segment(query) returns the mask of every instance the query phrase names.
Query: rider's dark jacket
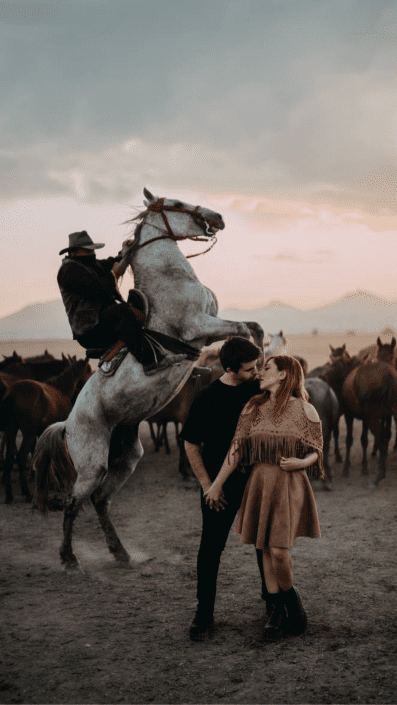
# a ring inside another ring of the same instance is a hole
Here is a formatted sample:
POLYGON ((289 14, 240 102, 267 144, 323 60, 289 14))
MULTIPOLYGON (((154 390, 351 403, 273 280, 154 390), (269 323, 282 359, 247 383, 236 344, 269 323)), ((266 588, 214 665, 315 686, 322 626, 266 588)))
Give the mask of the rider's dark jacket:
POLYGON ((81 257, 66 256, 63 260, 57 276, 58 284, 74 338, 78 340, 94 329, 101 325, 100 313, 123 298, 117 290, 114 277, 111 271, 114 263, 120 261, 121 257, 98 260, 94 254, 81 257))

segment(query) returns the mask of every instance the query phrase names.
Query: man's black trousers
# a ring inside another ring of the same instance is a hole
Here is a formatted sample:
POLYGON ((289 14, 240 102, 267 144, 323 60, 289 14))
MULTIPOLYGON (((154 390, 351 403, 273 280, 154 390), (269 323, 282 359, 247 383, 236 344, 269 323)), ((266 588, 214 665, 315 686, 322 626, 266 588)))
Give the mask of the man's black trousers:
MULTIPOLYGON (((228 503, 225 508, 218 511, 208 508, 201 491, 202 527, 202 536, 197 561, 197 585, 198 615, 206 619, 213 615, 216 593, 216 585, 221 556, 226 544, 229 533, 241 503, 248 476, 236 470, 232 478, 232 484, 229 480, 225 485, 224 492, 228 503)), ((267 594, 263 570, 262 550, 256 550, 257 560, 262 582, 262 595, 264 599, 267 594)))

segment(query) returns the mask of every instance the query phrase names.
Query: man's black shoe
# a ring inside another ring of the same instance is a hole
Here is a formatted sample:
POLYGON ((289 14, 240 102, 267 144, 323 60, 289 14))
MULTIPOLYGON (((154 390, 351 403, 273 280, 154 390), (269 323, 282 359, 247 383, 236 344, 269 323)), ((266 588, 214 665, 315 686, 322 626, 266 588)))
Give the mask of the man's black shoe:
POLYGON ((214 625, 214 621, 213 616, 207 616, 203 617, 196 613, 195 617, 190 627, 189 634, 191 640, 195 641, 199 641, 203 639, 205 635, 211 632, 214 625))

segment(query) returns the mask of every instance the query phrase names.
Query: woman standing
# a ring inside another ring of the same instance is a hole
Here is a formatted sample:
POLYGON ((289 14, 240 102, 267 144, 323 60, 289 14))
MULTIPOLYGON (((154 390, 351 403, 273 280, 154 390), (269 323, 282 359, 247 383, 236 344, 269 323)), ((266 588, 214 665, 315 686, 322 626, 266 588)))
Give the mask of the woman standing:
POLYGON ((308 401, 308 395, 304 387, 304 377, 300 363, 292 357, 280 355, 267 358, 258 375, 262 393, 252 398, 243 409, 229 453, 217 477, 205 495, 207 504, 218 511, 223 508, 220 502, 224 482, 239 465, 244 472, 248 465, 253 467, 245 490, 235 530, 240 533, 242 543, 255 545, 257 549, 262 549, 265 580, 269 592, 268 609, 269 618, 265 627, 264 637, 270 639, 281 636, 286 631, 296 635, 306 630, 307 618, 299 594, 293 584, 293 566, 289 550, 297 536, 317 537, 321 535, 315 499, 308 477, 324 478, 321 423, 316 410, 308 401))

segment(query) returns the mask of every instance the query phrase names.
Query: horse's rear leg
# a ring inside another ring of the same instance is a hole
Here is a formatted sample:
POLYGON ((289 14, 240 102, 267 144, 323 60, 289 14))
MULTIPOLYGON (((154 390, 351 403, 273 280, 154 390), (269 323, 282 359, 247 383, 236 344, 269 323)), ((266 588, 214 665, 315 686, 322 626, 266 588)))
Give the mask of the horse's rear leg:
POLYGON ((332 473, 329 462, 329 449, 331 437, 331 432, 327 432, 324 436, 323 459, 324 457, 324 467, 326 475, 326 479, 323 482, 322 489, 326 491, 332 490, 332 486, 331 488, 333 478, 332 473))
POLYGON ((350 455, 351 449, 353 442, 353 422, 354 420, 352 416, 345 414, 346 425, 347 429, 346 440, 346 452, 345 461, 343 469, 343 477, 348 477, 350 473, 350 455))
POLYGON ((31 434, 23 431, 23 439, 19 450, 17 454, 17 463, 18 467, 21 492, 24 497, 26 502, 29 503, 32 501, 32 496, 30 492, 26 477, 29 453, 33 453, 36 441, 36 434, 35 432, 31 434))
MULTIPOLYGON (((378 444, 379 450, 379 458, 378 471, 374 483, 376 487, 385 477, 389 442, 391 437, 391 416, 386 417, 381 417, 379 424, 379 440, 378 444)), ((374 424, 374 429, 377 429, 377 425, 374 424)), ((372 432, 375 431, 371 428, 372 432)))
POLYGON ((361 440, 362 452, 362 459, 361 474, 364 476, 368 475, 367 451, 368 443, 368 425, 364 419, 362 425, 362 432, 360 440, 361 440))
POLYGON ((393 448, 395 450, 397 450, 397 417, 395 416, 394 415, 394 419, 396 431, 395 442, 393 448))
POLYGON ((16 426, 10 424, 7 428, 5 433, 6 439, 6 456, 2 480, 5 487, 5 503, 10 505, 13 501, 12 486, 11 477, 12 479, 12 473, 15 456, 16 440, 18 429, 16 426))
POLYGON ((63 530, 63 541, 59 551, 62 564, 65 565, 66 570, 74 570, 79 567, 79 562, 72 550, 72 540, 73 524, 82 505, 82 501, 75 498, 73 498, 69 505, 64 509, 63 530))
POLYGON ((161 442, 161 446, 164 441, 164 443, 165 451, 167 455, 171 454, 168 437, 167 430, 167 422, 164 422, 161 426, 161 436, 160 434, 161 442))
POLYGON ((343 461, 342 456, 340 452, 339 445, 339 418, 333 430, 334 444, 334 450, 335 462, 340 463, 343 461))
POLYGON ((130 556, 119 539, 109 515, 109 507, 112 495, 116 493, 125 483, 134 470, 143 453, 143 449, 138 436, 138 426, 132 427, 118 427, 115 432, 116 440, 111 446, 111 456, 109 460, 109 469, 104 481, 94 492, 91 496, 91 500, 97 513, 109 550, 120 564, 127 566, 130 562, 130 556))

